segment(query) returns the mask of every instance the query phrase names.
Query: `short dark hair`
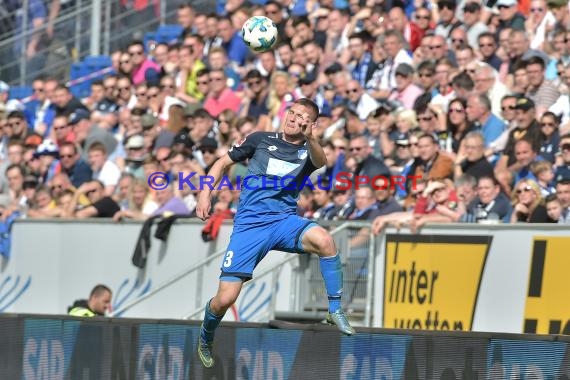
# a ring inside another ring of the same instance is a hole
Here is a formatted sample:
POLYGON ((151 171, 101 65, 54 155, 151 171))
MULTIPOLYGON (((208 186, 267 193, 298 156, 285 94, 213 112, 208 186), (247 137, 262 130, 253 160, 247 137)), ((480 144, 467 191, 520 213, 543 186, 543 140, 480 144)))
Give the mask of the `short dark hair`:
POLYGON ((543 70, 545 68, 545 64, 544 59, 538 56, 532 56, 524 61, 525 63, 525 67, 536 64, 540 65, 543 70))
POLYGON ((295 103, 308 108, 313 112, 314 116, 313 121, 316 121, 319 115, 319 109, 316 103, 310 99, 308 98, 300 98, 295 101, 295 103))
POLYGON ((500 186, 500 184, 496 178, 494 176, 490 175, 484 175, 479 177, 477 182, 479 183, 482 180, 488 180, 492 182, 494 186, 500 186))
POLYGON ((552 194, 549 194, 545 199, 545 204, 547 204, 554 201, 560 202, 560 201, 556 193, 552 194))
POLYGON ((111 289, 105 285, 101 284, 97 284, 92 290, 90 294, 90 298, 94 297, 95 296, 99 296, 104 293, 107 292, 112 293, 111 289))

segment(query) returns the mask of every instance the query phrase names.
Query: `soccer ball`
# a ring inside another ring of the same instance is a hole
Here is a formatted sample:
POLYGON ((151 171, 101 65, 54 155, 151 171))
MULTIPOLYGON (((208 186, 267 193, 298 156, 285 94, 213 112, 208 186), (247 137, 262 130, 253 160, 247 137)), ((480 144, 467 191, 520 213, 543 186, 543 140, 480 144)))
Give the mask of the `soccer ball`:
POLYGON ((277 42, 278 32, 276 25, 272 20, 264 16, 253 16, 245 22, 242 28, 242 37, 246 45, 255 52, 262 52, 270 50, 275 44, 277 42))

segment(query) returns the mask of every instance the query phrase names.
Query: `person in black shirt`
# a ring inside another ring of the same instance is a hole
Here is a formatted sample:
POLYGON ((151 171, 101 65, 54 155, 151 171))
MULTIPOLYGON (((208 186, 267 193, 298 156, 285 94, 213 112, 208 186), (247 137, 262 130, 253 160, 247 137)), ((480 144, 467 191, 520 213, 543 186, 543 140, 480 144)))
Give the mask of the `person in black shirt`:
POLYGON ((512 197, 514 209, 511 218, 511 223, 548 223, 549 219, 541 194, 539 185, 533 180, 527 178, 519 181, 514 188, 512 197))
POLYGON ((82 185, 76 191, 72 200, 67 207, 67 214, 76 218, 90 218, 95 217, 112 218, 116 212, 120 211, 119 205, 110 197, 104 195, 104 191, 105 187, 103 183, 97 180, 93 180, 82 185), (92 204, 76 211, 79 199, 84 193, 92 204))
POLYGON ((482 134, 478 132, 469 132, 465 137, 462 145, 463 149, 459 153, 455 161, 455 165, 454 174, 455 178, 459 178, 462 174, 468 174, 478 179, 484 176, 494 177, 494 170, 492 166, 484 155, 485 149, 484 142, 484 138, 482 134))

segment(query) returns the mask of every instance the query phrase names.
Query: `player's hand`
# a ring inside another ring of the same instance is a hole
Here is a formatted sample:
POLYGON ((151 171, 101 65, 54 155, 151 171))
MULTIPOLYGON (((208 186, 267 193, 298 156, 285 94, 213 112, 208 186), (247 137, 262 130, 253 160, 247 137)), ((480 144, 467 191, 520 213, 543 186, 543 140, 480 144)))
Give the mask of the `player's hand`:
POLYGON ((308 139, 312 138, 313 136, 313 121, 312 123, 308 113, 304 113, 306 114, 303 114, 303 119, 301 127, 302 132, 304 136, 308 139))
POLYGON ((196 207, 196 211, 197 217, 204 221, 208 219, 210 215, 211 205, 211 203, 209 195, 204 191, 202 191, 198 196, 197 206, 196 207))

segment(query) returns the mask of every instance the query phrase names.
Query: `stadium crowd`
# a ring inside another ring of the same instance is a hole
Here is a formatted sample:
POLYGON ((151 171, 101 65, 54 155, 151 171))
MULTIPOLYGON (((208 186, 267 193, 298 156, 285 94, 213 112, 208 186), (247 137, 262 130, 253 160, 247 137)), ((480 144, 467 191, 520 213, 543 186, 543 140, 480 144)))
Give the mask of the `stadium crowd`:
MULTIPOLYGON (((408 225, 414 230, 429 222, 570 223, 570 11, 567 0, 473 0, 407 1, 349 0, 344 8, 330 0, 248 2, 229 0, 210 14, 197 13, 188 3, 177 8, 177 21, 185 30, 175 42, 147 44, 136 40, 112 54, 114 73, 91 83, 91 95, 81 100, 57 80, 46 75, 33 80, 34 100, 26 104, 8 99, 9 86, 0 82, 0 204, 4 221, 10 217, 47 218, 59 217, 74 218, 109 217, 117 221, 127 218, 141 220, 165 214, 194 215, 197 191, 178 182, 190 173, 206 174, 215 160, 254 131, 277 131, 293 99, 311 97, 320 107, 318 130, 329 164, 317 173, 331 189, 303 189, 299 202, 299 214, 319 220, 370 220, 378 231, 388 224, 408 225), (240 28, 251 15, 266 15, 278 25, 280 39, 273 50, 254 55, 241 40, 240 28), (403 175, 421 177, 402 186, 362 186, 349 191, 337 186, 339 172, 353 177, 403 175), (163 191, 150 188, 148 178, 155 172, 169 173, 169 184, 163 191)), ((234 212, 240 191, 225 188, 216 192, 214 210, 227 218, 234 212)), ((237 164, 228 175, 233 179, 247 172, 246 164, 237 164)))

